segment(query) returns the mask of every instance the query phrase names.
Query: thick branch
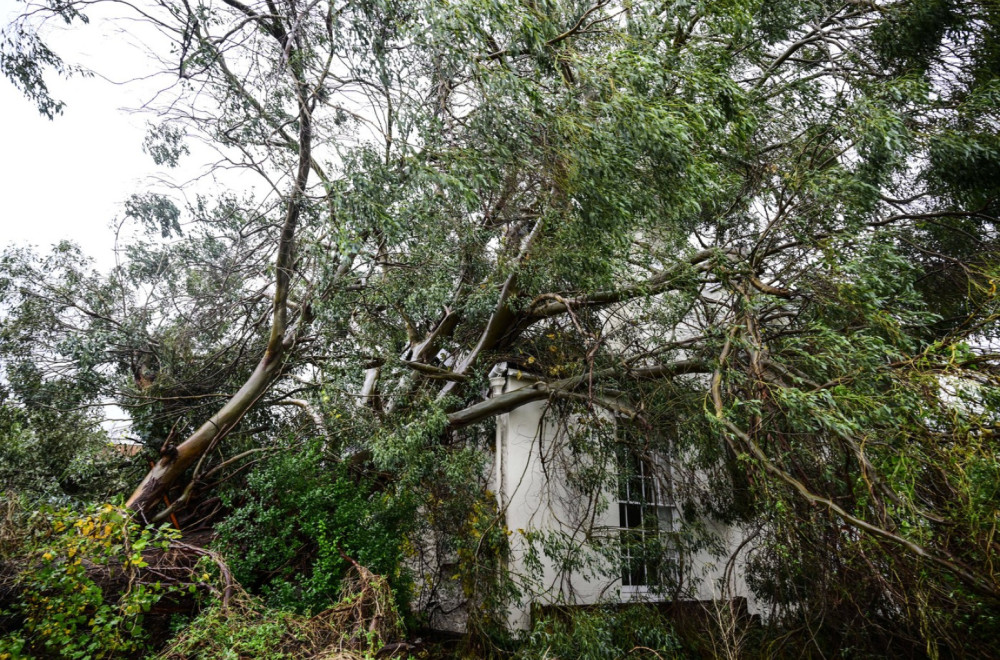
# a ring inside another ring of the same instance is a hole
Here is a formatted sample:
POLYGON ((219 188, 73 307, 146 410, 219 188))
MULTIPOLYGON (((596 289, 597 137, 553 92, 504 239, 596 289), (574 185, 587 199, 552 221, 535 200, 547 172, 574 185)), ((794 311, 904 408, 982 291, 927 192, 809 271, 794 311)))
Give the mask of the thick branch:
POLYGON ((233 429, 264 393, 281 367, 280 355, 273 355, 269 353, 261 360, 251 376, 240 389, 221 409, 171 452, 165 453, 149 472, 130 497, 126 504, 130 508, 143 512, 148 512, 172 484, 219 439, 233 429))
MULTIPOLYGON (((294 242, 296 229, 303 205, 312 162, 311 154, 312 130, 307 87, 299 66, 291 66, 290 71, 298 96, 299 146, 297 171, 286 205, 285 217, 280 235, 275 265, 275 286, 271 332, 264 355, 251 376, 234 396, 214 415, 173 451, 162 456, 126 502, 130 508, 143 512, 149 512, 161 497, 186 470, 237 425, 242 418, 264 394, 282 368, 284 353, 294 344, 294 338, 310 318, 308 305, 303 306, 296 327, 289 329, 287 325, 288 296, 294 263, 294 242)), ((285 47, 287 41, 280 26, 271 34, 285 47)), ((235 3, 236 7, 242 11, 252 11, 235 3)))
MULTIPOLYGON (((599 306, 621 302, 644 296, 652 296, 676 288, 681 278, 690 271, 691 267, 702 265, 718 253, 718 249, 701 250, 684 261, 665 270, 643 283, 613 290, 601 291, 571 299, 552 299, 548 297, 539 297, 529 310, 529 317, 534 320, 556 316, 567 312, 570 306, 579 308, 599 306)), ((706 264, 702 269, 708 269, 706 264)))
POLYGON ((624 376, 640 380, 652 380, 694 373, 708 373, 708 366, 700 360, 685 360, 677 362, 630 370, 611 368, 550 382, 540 381, 520 389, 497 396, 448 415, 450 427, 457 428, 474 424, 494 416, 505 413, 532 402, 547 399, 556 392, 570 392, 586 385, 593 380, 624 376))
POLYGON ((299 161, 295 182, 287 204, 286 215, 279 241, 278 252, 275 265, 276 271, 272 327, 267 349, 268 354, 277 353, 285 332, 287 315, 287 301, 294 260, 294 244, 295 232, 302 206, 311 166, 311 116, 304 102, 300 100, 299 161))

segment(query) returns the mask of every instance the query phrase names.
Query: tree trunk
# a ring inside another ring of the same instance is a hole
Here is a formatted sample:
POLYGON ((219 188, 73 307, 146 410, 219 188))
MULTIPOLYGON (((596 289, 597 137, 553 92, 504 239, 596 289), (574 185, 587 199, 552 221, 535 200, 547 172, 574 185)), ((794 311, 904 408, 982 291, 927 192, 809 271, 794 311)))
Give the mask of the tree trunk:
POLYGON ((167 449, 126 502, 129 508, 147 514, 158 504, 168 488, 192 465, 199 459, 223 436, 235 427, 246 413, 264 393, 280 368, 282 351, 275 355, 269 351, 242 387, 221 409, 178 446, 167 449))

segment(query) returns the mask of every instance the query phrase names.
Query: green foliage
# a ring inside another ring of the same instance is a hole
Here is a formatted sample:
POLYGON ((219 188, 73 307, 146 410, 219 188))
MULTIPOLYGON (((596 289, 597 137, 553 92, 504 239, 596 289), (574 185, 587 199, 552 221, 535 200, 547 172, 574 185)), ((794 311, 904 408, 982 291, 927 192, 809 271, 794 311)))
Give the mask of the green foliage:
MULTIPOLYGON (((4 477, 29 464, 32 451, 51 452, 54 459, 18 486, 69 493, 64 428, 89 420, 70 412, 114 400, 127 409, 142 440, 155 448, 190 435, 261 366, 277 368, 251 408, 199 460, 191 491, 228 483, 222 541, 240 578, 275 605, 315 611, 334 601, 348 555, 389 576, 401 600, 407 589, 399 566, 407 535, 439 534, 438 557, 461 559, 450 576, 487 629, 519 595, 504 571, 508 531, 485 488, 493 417, 509 411, 493 370, 501 364, 532 371, 525 392, 566 426, 597 427, 601 415, 629 416, 641 429, 628 448, 666 456, 685 526, 671 545, 689 555, 711 546, 706 517, 755 528, 748 581, 774 609, 772 637, 862 655, 872 625, 908 651, 982 656, 997 614, 996 496, 1000 307, 999 11, 993 1, 692 0, 668 3, 358 0, 331 12, 321 3, 269 7, 266 17, 240 3, 173 4, 142 15, 169 36, 181 82, 146 150, 166 166, 185 154, 182 136, 211 141, 236 165, 261 174, 266 185, 242 198, 225 193, 181 209, 163 195, 133 196, 125 211, 146 232, 110 277, 94 274, 78 252, 64 244, 45 258, 10 249, 0 263, 0 376, 11 417, 2 430, 4 477), (325 452, 273 440, 318 433, 328 435, 325 452), (244 479, 245 461, 276 453, 244 479)), ((606 431, 568 439, 563 457, 540 452, 548 474, 594 504, 614 488, 605 466, 624 439, 606 431), (561 474, 553 457, 575 463, 561 474)), ((58 110, 39 73, 60 63, 24 18, 5 32, 2 69, 51 115, 58 110)), ((614 555, 591 519, 575 534, 526 532, 568 572, 590 571, 586 551, 614 555)), ((593 648, 630 650, 591 619, 579 637, 593 648)), ((551 623, 563 654, 583 654, 565 627, 551 623)), ((81 4, 69 0, 33 14, 72 17, 81 4)))
POLYGON ((83 501, 107 498, 121 493, 136 476, 135 461, 118 451, 103 432, 91 428, 82 419, 77 426, 64 425, 58 416, 45 414, 28 417, 10 409, 0 408, 0 482, 13 491, 33 499, 48 498, 83 501))
POLYGON ((520 600, 522 594, 509 571, 510 549, 508 539, 510 531, 502 524, 491 492, 477 498, 465 498, 462 510, 454 503, 447 507, 440 505, 432 508, 431 525, 446 531, 450 540, 443 548, 458 559, 457 572, 453 577, 459 584, 468 603, 467 638, 467 650, 481 651, 507 638, 506 617, 510 604, 520 600), (442 518, 458 514, 462 522, 456 530, 442 518))
POLYGON ((266 658, 276 660, 293 660, 301 655, 293 655, 294 645, 289 644, 289 637, 294 637, 296 630, 294 625, 302 619, 291 613, 265 607, 245 597, 247 601, 227 608, 218 602, 211 603, 201 611, 195 619, 187 622, 159 657, 172 659, 185 658, 218 658, 222 660, 237 660, 241 658, 266 658))
POLYGON ((516 658, 530 659, 597 660, 616 660, 623 657, 674 658, 686 657, 682 652, 682 647, 669 619, 651 605, 629 605, 571 609, 564 612, 558 611, 539 617, 516 654, 516 658))
POLYGON ((157 657, 172 660, 211 658, 269 658, 293 660, 297 658, 334 657, 346 660, 372 660, 386 644, 398 640, 402 631, 401 620, 393 602, 393 595, 385 579, 374 575, 362 567, 355 566, 345 581, 337 603, 312 617, 264 606, 260 599, 247 594, 237 587, 222 601, 216 600, 202 610, 196 618, 188 623, 157 657))
POLYGON ((892 10, 892 20, 886 21, 876 30, 875 39, 885 63, 906 69, 913 68, 923 71, 930 66, 930 61, 939 55, 941 39, 959 20, 957 13, 955 0, 917 0, 912 2, 898 3, 892 10))
MULTIPOLYGON (((79 68, 67 65, 33 30, 15 22, 0 33, 0 72, 19 90, 35 103, 40 114, 51 120, 62 113, 65 103, 52 96, 45 78, 47 68, 64 77, 81 71, 79 68)), ((59 3, 63 19, 68 23, 77 18, 86 23, 88 19, 69 3, 59 3)))
POLYGON ((248 475, 245 487, 223 494, 231 512, 218 527, 218 546, 228 558, 235 578, 252 592, 261 594, 270 606, 297 612, 319 612, 338 600, 342 580, 349 566, 346 556, 389 579, 399 604, 405 608, 410 594, 410 579, 403 566, 403 541, 414 522, 413 498, 384 492, 372 478, 353 474, 345 464, 327 462, 316 444, 306 449, 293 449, 267 460, 248 475))
MULTIPOLYGON (((140 222, 147 232, 159 231, 163 238, 169 238, 175 234, 179 236, 182 232, 179 222, 180 210, 172 200, 163 195, 152 193, 132 195, 125 203, 125 215, 140 222)), ((180 146, 175 145, 170 148, 179 153, 180 146)), ((164 147, 160 147, 154 154, 160 154, 164 147)), ((174 134, 165 133, 169 136, 174 134)))
MULTIPOLYGON (((143 144, 143 149, 152 159, 156 165, 165 165, 169 167, 177 167, 180 157, 190 153, 188 146, 183 142, 184 135, 181 129, 170 124, 163 124, 155 125, 151 124, 143 144)), ((172 229, 179 234, 179 227, 175 224, 161 225, 161 229, 172 229)), ((169 237, 169 233, 163 236, 169 237)))
POLYGON ((146 634, 143 628, 143 618, 153 605, 179 587, 139 579, 140 574, 148 565, 146 552, 165 551, 180 534, 166 526, 142 526, 126 509, 110 504, 90 506, 81 511, 40 508, 31 524, 34 536, 25 544, 16 562, 22 567, 15 584, 19 595, 11 613, 23 621, 21 628, 0 639, 0 657, 28 658, 37 654, 47 658, 85 660, 130 655, 146 649, 146 634), (98 575, 106 578, 102 584, 97 581, 98 575))

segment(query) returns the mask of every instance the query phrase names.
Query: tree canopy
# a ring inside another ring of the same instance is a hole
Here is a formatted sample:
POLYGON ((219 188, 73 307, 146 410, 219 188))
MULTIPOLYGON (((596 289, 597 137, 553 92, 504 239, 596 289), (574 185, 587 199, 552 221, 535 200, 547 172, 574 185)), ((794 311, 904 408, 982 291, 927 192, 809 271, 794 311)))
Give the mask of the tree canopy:
MULTIPOLYGON (((221 190, 182 206, 170 195, 137 195, 125 203, 125 216, 148 231, 110 274, 96 274, 70 245, 45 256, 8 250, 0 267, 3 414, 30 418, 36 434, 70 426, 91 407, 113 402, 129 413, 135 434, 158 456, 127 502, 150 519, 194 512, 263 455, 290 451, 297 438, 317 438, 326 461, 357 463, 383 492, 415 494, 420 512, 483 498, 478 469, 492 417, 542 399, 598 428, 609 411, 642 428, 639 450, 668 445, 680 467, 712 477, 685 494, 689 517, 710 515, 757 530, 751 585, 783 615, 844 648, 870 634, 900 640, 930 654, 988 649, 998 613, 998 311, 1000 179, 1000 7, 988 0, 458 1, 165 0, 112 5, 156 29, 169 45, 155 55, 170 83, 148 104, 158 112, 145 148, 159 164, 177 165, 194 139, 216 147, 220 166, 248 169, 263 183, 255 192, 221 190), (535 386, 488 398, 488 373, 503 361, 537 377, 535 386)), ((36 5, 5 30, 0 69, 51 117, 62 107, 45 86, 44 74, 69 70, 39 31, 47 20, 82 21, 91 4, 59 1, 36 5)))

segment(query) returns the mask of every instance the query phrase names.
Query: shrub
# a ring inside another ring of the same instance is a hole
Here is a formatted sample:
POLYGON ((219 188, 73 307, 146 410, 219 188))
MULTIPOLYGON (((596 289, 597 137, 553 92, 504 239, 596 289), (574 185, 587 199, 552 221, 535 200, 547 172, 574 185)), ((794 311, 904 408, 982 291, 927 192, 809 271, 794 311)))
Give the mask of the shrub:
POLYGON ((292 660, 296 658, 335 658, 339 660, 370 659, 389 643, 398 640, 402 632, 401 620, 393 602, 393 596, 385 579, 359 566, 353 566, 340 594, 340 602, 312 617, 267 607, 257 598, 236 587, 227 602, 215 601, 186 626, 158 657, 162 660, 265 658, 269 660, 292 660))
POLYGON ((84 660, 121 656, 142 651, 146 645, 146 635, 142 625, 145 613, 166 594, 181 587, 147 580, 141 571, 148 565, 144 552, 156 549, 165 550, 180 533, 167 527, 144 526, 135 521, 128 510, 111 504, 90 506, 83 511, 41 509, 30 522, 33 531, 21 548, 23 555, 13 558, 20 568, 15 584, 18 594, 10 613, 21 618, 21 628, 0 638, 0 658, 23 657, 40 654, 45 657, 84 660))
POLYGON ((40 500, 65 502, 78 501, 105 501, 124 491, 141 476, 142 461, 118 452, 103 430, 91 419, 83 416, 67 420, 45 415, 34 410, 31 414, 5 406, 0 401, 0 483, 2 487, 17 491, 20 495, 40 500))
POLYGON ((413 527, 415 507, 404 498, 379 491, 372 480, 353 477, 342 464, 327 465, 316 448, 302 452, 289 451, 273 458, 250 474, 245 488, 223 496, 232 511, 218 527, 217 545, 226 557, 236 579, 250 591, 262 595, 269 606, 301 613, 319 612, 338 600, 343 577, 348 567, 347 556, 389 580, 399 605, 407 605, 411 582, 402 566, 404 534, 413 527))
POLYGON ((515 657, 525 660, 541 659, 552 660, 616 660, 623 657, 680 658, 681 646, 670 622, 652 606, 634 605, 622 607, 603 607, 571 610, 555 613, 539 618, 528 635, 515 657))

